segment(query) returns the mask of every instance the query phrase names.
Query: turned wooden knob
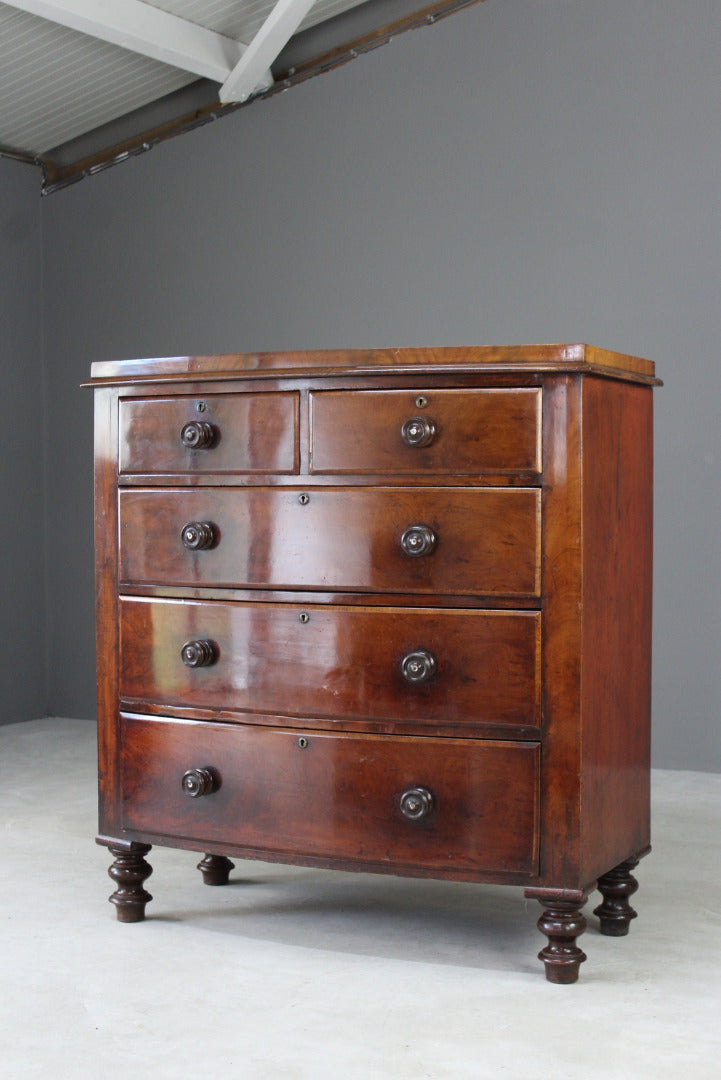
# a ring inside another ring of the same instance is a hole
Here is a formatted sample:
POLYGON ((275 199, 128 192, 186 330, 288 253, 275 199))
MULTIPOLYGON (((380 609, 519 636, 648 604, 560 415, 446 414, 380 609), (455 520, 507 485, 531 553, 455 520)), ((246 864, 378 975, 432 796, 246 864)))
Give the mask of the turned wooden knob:
POLYGON ((433 794, 426 787, 413 787, 403 792, 400 797, 399 804, 402 815, 409 821, 421 821, 432 813, 434 805, 433 794))
POLYGON ((181 652, 181 657, 183 662, 187 667, 194 668, 213 665, 217 658, 217 652, 216 647, 213 642, 209 640, 198 639, 185 642, 182 647, 181 652))
POLYGON ((211 447, 215 440, 215 432, 211 424, 206 421, 191 421, 184 425, 180 435, 183 446, 190 449, 201 449, 211 447))
POLYGON ((190 769, 184 773, 181 782, 182 789, 185 795, 192 798, 199 798, 213 793, 219 786, 217 777, 213 769, 208 766, 190 769))
POLYGON ((213 545, 215 538, 215 532, 214 525, 210 522, 189 522, 183 528, 181 535, 183 545, 189 550, 207 550, 213 545))
POLYGON ((401 436, 406 445, 418 448, 427 446, 433 441, 436 430, 435 424, 432 420, 422 417, 413 417, 404 422, 401 429, 401 436))
POLYGON ((419 557, 431 554, 436 547, 436 536, 431 527, 423 524, 408 526, 401 539, 401 546, 405 554, 411 557, 419 557))
POLYGON ((401 671, 404 678, 409 684, 416 685, 426 683, 434 676, 437 666, 435 657, 428 650, 417 650, 405 656, 401 663, 401 671))

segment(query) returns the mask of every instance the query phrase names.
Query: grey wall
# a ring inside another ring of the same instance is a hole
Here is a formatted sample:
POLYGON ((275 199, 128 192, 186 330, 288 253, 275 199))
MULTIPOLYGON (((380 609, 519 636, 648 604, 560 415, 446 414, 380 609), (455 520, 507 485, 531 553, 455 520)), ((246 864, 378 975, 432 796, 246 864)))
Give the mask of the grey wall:
POLYGON ((51 656, 51 704, 56 713, 93 714, 90 396, 76 388, 94 358, 293 347, 582 341, 651 357, 667 385, 657 393, 657 486, 654 758, 656 765, 721 770, 718 569, 721 564, 721 531, 718 526, 721 377, 717 355, 721 285, 721 141, 718 130, 721 6, 715 0, 490 0, 431 28, 415 31, 331 74, 188 135, 43 201, 48 385, 51 656))
POLYGON ((46 715, 46 634, 44 532, 43 390, 42 377, 40 179, 34 169, 0 158, 0 504, 2 511, 0 558, 0 724, 46 715))

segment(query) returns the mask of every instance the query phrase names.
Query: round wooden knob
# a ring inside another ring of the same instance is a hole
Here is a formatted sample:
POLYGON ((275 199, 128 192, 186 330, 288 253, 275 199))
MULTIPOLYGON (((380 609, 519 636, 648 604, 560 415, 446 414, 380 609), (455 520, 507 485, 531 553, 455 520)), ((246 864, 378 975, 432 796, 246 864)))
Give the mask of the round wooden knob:
POLYGON ((403 792, 400 797, 399 804, 402 815, 409 821, 421 821, 432 813, 434 805, 433 794, 426 787, 413 787, 403 792))
POLYGON ((432 528, 423 524, 408 526, 401 539, 401 545, 405 554, 411 557, 425 556, 432 553, 436 545, 436 536, 432 528))
POLYGON ((215 432, 211 424, 206 421, 191 421, 184 425, 181 431, 181 442, 186 448, 193 449, 201 449, 210 447, 213 443, 215 439, 215 432))
POLYGON ((406 655, 402 661, 401 666, 402 675, 407 682, 413 685, 423 684, 429 681, 435 674, 437 665, 433 654, 425 650, 418 650, 406 655))
POLYGON ((406 445, 418 448, 428 446, 433 440, 436 431, 435 424, 432 420, 422 417, 414 417, 404 422, 401 429, 401 436, 406 445))
POLYGON ((183 545, 190 550, 205 550, 209 548, 213 545, 215 538, 215 531, 212 522, 189 522, 183 528, 181 535, 183 545))
POLYGON ((194 668, 212 665, 216 661, 217 657, 216 647, 212 641, 206 640, 191 640, 184 643, 181 650, 181 657, 183 662, 187 667, 194 668))
POLYGON ((181 784, 184 794, 192 798, 197 798, 211 794, 217 789, 218 785, 217 777, 213 769, 209 767, 188 769, 182 777, 181 784))

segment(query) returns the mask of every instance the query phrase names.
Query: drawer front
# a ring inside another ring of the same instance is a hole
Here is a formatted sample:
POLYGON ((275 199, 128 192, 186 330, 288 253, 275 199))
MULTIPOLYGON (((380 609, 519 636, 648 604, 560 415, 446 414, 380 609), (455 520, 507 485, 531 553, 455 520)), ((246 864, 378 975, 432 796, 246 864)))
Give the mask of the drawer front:
POLYGON ((434 724, 540 725, 540 613, 349 607, 181 601, 123 597, 121 601, 121 695, 124 700, 177 706, 342 719, 398 720, 434 724), (189 667, 180 653, 187 642, 210 642, 210 654, 194 651, 185 659, 210 661, 189 667))
POLYGON ((419 391, 319 391, 311 395, 311 468, 314 473, 408 474, 478 474, 486 471, 541 472, 541 390, 529 389, 435 390, 419 391))
POLYGON ((184 396, 142 399, 121 399, 119 409, 119 469, 121 474, 296 473, 298 469, 298 394, 282 393, 209 394, 202 397, 184 396))
POLYGON ((126 584, 291 588, 408 593, 538 596, 540 584, 540 492, 534 489, 360 488, 318 489, 250 488, 121 491, 120 495, 120 580, 126 584), (187 525, 208 525, 208 547, 188 549, 183 542, 187 525), (408 554, 409 538, 415 528, 415 537, 431 535, 428 554, 408 554))
POLYGON ((537 864, 539 753, 537 744, 321 733, 123 716, 122 799, 124 828, 145 834, 183 837, 202 848, 216 841, 251 851, 336 859, 344 862, 455 872, 536 872, 537 864), (184 773, 201 769, 212 779, 211 792, 192 798, 182 790, 184 773), (402 808, 422 815, 414 819, 403 815, 402 808), (409 795, 420 788, 431 796, 409 795))

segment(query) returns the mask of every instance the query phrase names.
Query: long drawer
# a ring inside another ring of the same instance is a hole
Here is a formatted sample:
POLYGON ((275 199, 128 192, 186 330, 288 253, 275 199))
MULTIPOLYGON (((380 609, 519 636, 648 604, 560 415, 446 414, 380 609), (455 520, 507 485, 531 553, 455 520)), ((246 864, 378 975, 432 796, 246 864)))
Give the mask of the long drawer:
POLYGON ((490 611, 247 603, 195 602, 124 597, 120 604, 121 697, 127 701, 176 706, 341 719, 368 719, 451 725, 511 725, 537 727, 540 723, 540 613, 490 611))
POLYGON ((537 744, 321 733, 122 716, 122 811, 124 828, 147 835, 185 838, 203 847, 217 842, 250 852, 335 859, 351 864, 453 872, 535 872, 537 868, 538 799, 540 756, 537 744))
POLYGON ((537 473, 541 471, 541 390, 540 389, 436 389, 419 391, 321 391, 311 394, 311 468, 314 473, 399 474, 478 474, 487 471, 519 471, 537 473))
POLYGON ((356 591, 526 596, 538 596, 540 585, 540 493, 537 489, 397 488, 251 488, 137 489, 120 491, 120 579, 122 584, 292 588, 356 591))
POLYGON ((200 397, 185 395, 162 397, 121 399, 119 407, 119 470, 121 474, 173 474, 294 473, 299 469, 298 432, 299 396, 294 392, 273 393, 210 394, 200 397))

